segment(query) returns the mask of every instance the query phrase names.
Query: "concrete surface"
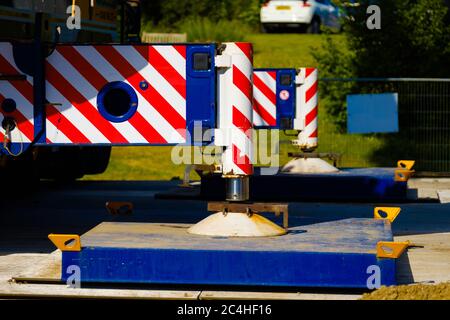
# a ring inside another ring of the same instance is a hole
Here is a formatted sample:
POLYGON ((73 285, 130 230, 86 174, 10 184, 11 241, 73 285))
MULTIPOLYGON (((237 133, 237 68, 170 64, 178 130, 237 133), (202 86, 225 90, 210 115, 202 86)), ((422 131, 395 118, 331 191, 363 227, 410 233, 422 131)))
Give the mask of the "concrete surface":
POLYGON ((446 190, 439 190, 437 191, 440 203, 450 203, 450 189, 446 190))
POLYGON ((430 200, 434 200, 439 201, 438 190, 450 190, 450 178, 413 178, 408 181, 409 194, 409 198, 413 199, 430 200))

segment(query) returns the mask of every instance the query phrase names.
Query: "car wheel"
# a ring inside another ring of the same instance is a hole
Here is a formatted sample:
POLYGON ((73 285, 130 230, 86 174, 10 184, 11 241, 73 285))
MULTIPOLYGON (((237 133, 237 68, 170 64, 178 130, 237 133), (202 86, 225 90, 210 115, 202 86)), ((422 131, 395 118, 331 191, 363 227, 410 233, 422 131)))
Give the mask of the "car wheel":
POLYGON ((265 24, 261 24, 260 31, 261 29, 261 33, 271 33, 272 31, 272 27, 269 26, 265 24))
POLYGON ((263 33, 267 33, 267 28, 264 24, 260 24, 260 32, 263 33))
POLYGON ((307 32, 311 34, 320 34, 320 24, 321 26, 320 19, 318 17, 314 17, 309 26, 308 27, 307 32))

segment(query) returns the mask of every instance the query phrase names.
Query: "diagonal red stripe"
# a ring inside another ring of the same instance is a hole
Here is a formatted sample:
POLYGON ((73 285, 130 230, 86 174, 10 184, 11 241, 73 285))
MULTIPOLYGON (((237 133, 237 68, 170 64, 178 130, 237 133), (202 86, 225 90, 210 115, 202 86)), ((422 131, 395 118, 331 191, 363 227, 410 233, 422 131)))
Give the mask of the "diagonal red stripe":
POLYGON ((305 72, 305 76, 306 78, 310 75, 315 71, 315 68, 306 68, 305 72))
POLYGON ((241 129, 246 135, 249 139, 251 139, 252 131, 251 133, 252 124, 247 117, 243 114, 234 106, 233 105, 232 121, 234 126, 241 129))
POLYGON ((309 102, 310 99, 316 94, 317 94, 318 85, 318 81, 316 80, 314 84, 309 88, 307 90, 305 94, 305 103, 309 102))
POLYGON ((0 55, 0 74, 19 75, 22 73, 16 69, 4 56, 0 55))
POLYGON ((245 42, 235 42, 236 46, 240 48, 240 49, 247 57, 252 64, 253 64, 253 47, 251 43, 245 42))
POLYGON ((317 116, 317 107, 316 107, 313 109, 306 115, 305 120, 305 126, 308 126, 317 116))
POLYGON ((88 144, 92 142, 70 121, 53 105, 47 105, 46 110, 46 117, 48 121, 49 121, 59 130, 73 143, 77 143, 88 144))
POLYGON ((186 46, 184 45, 174 45, 173 47, 176 51, 180 53, 181 56, 185 59, 186 59, 186 46))
POLYGON ((256 74, 254 74, 253 81, 254 86, 264 94, 269 100, 269 101, 275 105, 276 105, 276 92, 275 92, 265 84, 263 80, 256 74))
POLYGON ((317 128, 313 133, 311 133, 309 137, 312 138, 317 138, 318 132, 317 128))
POLYGON ((276 126, 276 118, 273 117, 259 102, 254 99, 253 102, 253 107, 255 112, 260 115, 263 120, 270 126, 276 126))
POLYGON ((151 45, 149 48, 149 61, 153 67, 157 70, 159 74, 167 80, 180 94, 186 100, 186 81, 170 63, 151 45))
MULTIPOLYGON (((108 81, 103 75, 98 72, 96 68, 89 63, 80 53, 70 46, 63 46, 60 48, 64 48, 60 53, 69 61, 74 61, 77 66, 77 71, 99 91, 101 90, 104 85, 108 83, 108 81)), ((138 112, 131 118, 128 121, 148 142, 153 143, 166 143, 166 141, 139 113, 139 109, 138 112)))
POLYGON ((73 46, 58 46, 58 51, 67 61, 71 63, 74 68, 95 88, 100 91, 103 86, 109 82, 98 72, 96 68, 89 63, 73 46))
POLYGON ((240 154, 241 152, 239 148, 233 144, 232 146, 233 162, 235 164, 246 174, 250 175, 253 171, 253 167, 250 160, 248 156, 246 155, 241 156, 240 154))
POLYGON ((247 97, 250 102, 252 101, 252 84, 248 78, 244 75, 240 69, 235 66, 237 65, 233 65, 233 84, 247 97))
MULTIPOLYGON (((17 109, 10 113, 3 112, 0 108, 0 113, 4 116, 10 116, 14 118, 17 124, 19 130, 26 136, 28 140, 33 141, 34 137, 34 128, 31 122, 21 113, 17 110, 17 109)), ((5 98, 4 96, 0 94, 0 106, 1 104, 5 98)))
POLYGON ((97 51, 118 70, 125 79, 147 100, 167 121, 170 125, 176 129, 185 129, 186 125, 186 121, 164 98, 155 88, 151 86, 151 82, 147 81, 149 85, 146 91, 140 88, 140 82, 145 80, 135 68, 114 48, 102 46, 96 46, 97 51))
POLYGON ((277 74, 277 72, 275 71, 268 71, 270 72, 266 72, 275 80, 276 80, 277 74))
MULTIPOLYGON (((33 88, 31 84, 27 81, 10 81, 11 84, 29 101, 32 105, 34 104, 33 93, 33 88)), ((17 70, 2 56, 0 54, 0 64, 2 67, 2 72, 4 72, 8 74, 17 74, 17 70)))
MULTIPOLYGON (((9 81, 12 86, 32 105, 34 104, 33 92, 33 88, 31 84, 27 81, 9 81)), ((34 138, 34 129, 33 125, 29 122, 23 114, 16 110, 12 115, 17 119, 20 131, 24 133, 31 142, 34 138)), ((17 74, 18 72, 4 57, 0 55, 0 64, 2 67, 2 72, 5 72, 7 74, 17 74)))
POLYGON ((64 97, 88 119, 93 126, 97 127, 102 134, 112 143, 129 143, 118 130, 107 120, 102 116, 95 107, 78 92, 69 81, 64 78, 50 63, 46 63, 46 78, 64 97))
POLYGON ((135 113, 135 114, 129 121, 134 128, 144 137, 145 137, 148 142, 151 143, 166 144, 167 142, 155 128, 139 113, 135 113))

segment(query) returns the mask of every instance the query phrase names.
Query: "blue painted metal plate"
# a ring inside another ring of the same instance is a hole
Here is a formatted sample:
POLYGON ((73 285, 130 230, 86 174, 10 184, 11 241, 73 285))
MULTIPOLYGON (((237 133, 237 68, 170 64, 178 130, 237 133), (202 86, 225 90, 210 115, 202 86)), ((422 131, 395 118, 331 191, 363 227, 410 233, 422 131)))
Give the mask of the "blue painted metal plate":
MULTIPOLYGON (((341 169, 340 172, 332 173, 308 174, 287 174, 279 173, 275 175, 261 175, 261 168, 256 167, 254 175, 250 177, 250 198, 254 201, 373 201, 394 202, 407 200, 407 183, 394 181, 395 168, 361 168, 341 169)), ((223 200, 225 196, 225 180, 218 176, 203 176, 201 184, 201 197, 209 200, 223 200)))
POLYGON ((368 219, 347 219, 343 220, 304 225, 291 228, 286 236, 263 238, 223 238, 193 235, 187 233, 188 224, 119 223, 105 222, 83 235, 81 239, 83 249, 79 252, 63 252, 62 261, 62 277, 65 281, 69 275, 65 272, 69 266, 76 265, 81 268, 81 282, 182 284, 274 286, 305 287, 346 287, 365 288, 368 277, 367 268, 374 265, 379 266, 381 273, 381 284, 386 285, 395 284, 395 259, 376 259, 376 245, 378 241, 392 241, 391 225, 387 221, 368 219))

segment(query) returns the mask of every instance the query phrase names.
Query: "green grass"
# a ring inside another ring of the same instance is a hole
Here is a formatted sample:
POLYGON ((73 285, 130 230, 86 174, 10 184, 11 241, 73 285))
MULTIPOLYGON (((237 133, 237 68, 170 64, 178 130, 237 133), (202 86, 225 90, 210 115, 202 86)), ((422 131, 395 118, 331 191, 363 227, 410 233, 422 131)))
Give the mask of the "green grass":
POLYGON ((184 166, 177 166, 171 162, 171 147, 113 147, 109 165, 105 173, 98 175, 91 175, 83 177, 86 180, 169 180, 175 177, 183 177, 184 166))
MULTIPOLYGON (((83 179, 108 180, 169 180, 175 177, 183 178, 184 166, 173 164, 171 160, 171 147, 115 147, 113 149, 109 167, 104 174, 93 176, 87 176, 83 179)), ((254 67, 317 67, 317 63, 311 54, 312 50, 320 50, 325 37, 318 35, 294 34, 252 34, 247 36, 247 40, 254 44, 254 67)), ((324 106, 320 100, 319 117, 319 152, 333 152, 344 153, 340 166, 367 166, 374 165, 368 160, 372 150, 381 147, 381 139, 359 135, 348 135, 336 133, 333 124, 327 118, 324 106)), ((280 162, 284 164, 287 160, 287 151, 296 151, 294 147, 287 144, 281 144, 280 162)), ((333 35, 333 39, 339 45, 344 45, 344 38, 340 35, 333 35)), ((289 140, 283 134, 280 139, 289 140)))
MULTIPOLYGON (((325 37, 320 35, 298 34, 253 34, 248 36, 248 41, 252 42, 254 47, 254 65, 256 68, 267 67, 277 67, 282 68, 301 67, 305 66, 312 67, 317 67, 317 63, 311 54, 311 50, 320 50, 321 45, 324 41, 325 37)), ((338 43, 342 43, 343 37, 339 35, 332 36, 338 43)))

